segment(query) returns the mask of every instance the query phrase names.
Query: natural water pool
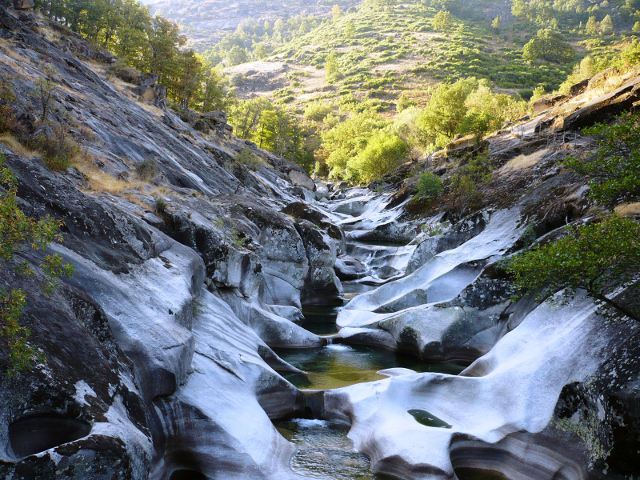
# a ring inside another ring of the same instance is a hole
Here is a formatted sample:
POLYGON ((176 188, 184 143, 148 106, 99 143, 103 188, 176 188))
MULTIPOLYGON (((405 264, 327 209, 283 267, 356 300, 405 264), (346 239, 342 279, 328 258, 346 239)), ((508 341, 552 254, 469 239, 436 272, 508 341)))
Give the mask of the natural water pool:
MULTIPOLYGON (((285 373, 281 374, 299 388, 324 390, 344 387, 359 383, 379 380, 384 378, 378 371, 391 368, 405 368, 420 372, 430 371, 457 374, 463 370, 465 366, 448 363, 427 363, 412 357, 374 347, 345 345, 332 343, 322 348, 297 350, 279 349, 275 351, 282 359, 301 370, 307 374, 285 373)), ((281 434, 297 447, 291 462, 292 469, 304 477, 325 480, 393 480, 389 477, 372 474, 368 457, 354 450, 348 435, 349 425, 324 420, 310 419, 294 419, 274 423, 281 434)), ((303 307, 304 318, 299 324, 304 328, 319 335, 330 336, 337 333, 336 319, 341 306, 316 305, 303 307)), ((374 287, 354 282, 345 282, 345 298, 350 298, 374 287)), ((431 418, 427 412, 410 412, 420 423, 441 427, 437 419, 431 418)))
POLYGON ((332 344, 320 349, 290 350, 277 350, 278 355, 284 360, 307 373, 305 376, 293 373, 283 374, 286 378, 299 388, 312 389, 333 389, 364 382, 375 381, 384 378, 378 371, 390 368, 406 368, 420 372, 439 372, 457 374, 463 370, 465 366, 447 363, 427 363, 408 356, 400 355, 389 351, 362 346, 350 346, 339 344, 332 344))

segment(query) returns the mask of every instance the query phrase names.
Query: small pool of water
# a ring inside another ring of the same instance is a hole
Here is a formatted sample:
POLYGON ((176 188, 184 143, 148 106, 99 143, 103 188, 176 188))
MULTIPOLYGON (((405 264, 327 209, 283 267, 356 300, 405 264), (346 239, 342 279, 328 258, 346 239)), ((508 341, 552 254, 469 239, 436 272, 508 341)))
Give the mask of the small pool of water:
POLYGON ((350 346, 339 344, 332 344, 320 349, 290 350, 277 350, 278 355, 284 360, 307 373, 306 377, 292 372, 284 374, 286 378, 299 388, 314 389, 330 389, 344 387, 358 383, 378 380, 385 377, 376 373, 384 369, 401 367, 410 369, 420 372, 437 372, 457 374, 463 370, 465 366, 448 363, 430 364, 411 357, 398 354, 384 350, 361 346, 350 346))
POLYGON ((285 438, 296 445, 296 451, 291 462, 292 469, 304 477, 325 480, 370 480, 374 478, 371 472, 369 459, 364 455, 353 450, 353 446, 347 435, 349 427, 337 423, 319 420, 295 419, 290 421, 277 422, 276 427, 285 438))
POLYGON ((302 310, 304 317, 299 323, 300 326, 317 335, 331 335, 337 333, 337 328, 336 321, 340 306, 304 306, 302 310))

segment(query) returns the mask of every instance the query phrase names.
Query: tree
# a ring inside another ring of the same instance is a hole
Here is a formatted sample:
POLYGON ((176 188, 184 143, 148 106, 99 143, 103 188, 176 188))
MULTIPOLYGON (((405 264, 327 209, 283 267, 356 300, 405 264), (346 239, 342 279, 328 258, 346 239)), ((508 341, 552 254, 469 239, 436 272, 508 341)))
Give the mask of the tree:
POLYGON ((204 82, 199 103, 199 109, 204 112, 220 110, 224 110, 227 106, 232 96, 231 90, 228 81, 224 76, 219 68, 209 68, 204 77, 204 82))
POLYGON ((229 66, 233 66, 238 65, 244 63, 248 61, 248 56, 246 50, 240 46, 236 45, 229 50, 226 57, 226 62, 229 66))
POLYGON ((431 172, 423 172, 419 178, 416 187, 416 198, 427 201, 432 201, 438 198, 444 191, 444 186, 441 178, 437 175, 431 172))
POLYGON ((533 292, 544 298, 563 289, 574 291, 579 288, 584 289, 593 297, 620 310, 633 318, 635 316, 607 297, 606 293, 611 286, 622 285, 634 279, 640 270, 640 223, 613 215, 597 223, 568 228, 566 236, 552 242, 537 246, 526 252, 516 256, 508 263, 508 270, 513 276, 516 287, 521 293, 533 292))
POLYGON ((640 137, 637 132, 640 127, 640 114, 629 113, 624 115, 613 124, 598 124, 584 131, 585 135, 590 135, 596 137, 597 147, 594 156, 583 158, 570 158, 566 161, 567 166, 590 179, 591 197, 600 202, 610 204, 626 200, 634 200, 640 197, 640 137))
POLYGON ((332 50, 327 56, 325 62, 325 76, 328 83, 333 83, 341 78, 341 74, 340 69, 338 61, 336 54, 332 50))
POLYGON ((440 10, 433 18, 432 23, 434 30, 441 31, 446 31, 450 27, 452 20, 452 16, 450 12, 445 10, 440 10))
POLYGON ((368 141, 366 147, 354 158, 350 159, 347 163, 347 175, 349 179, 359 182, 369 183, 382 177, 405 162, 409 151, 409 147, 398 135, 382 131, 378 131, 368 141))
POLYGON ((635 33, 640 33, 640 21, 636 21, 633 26, 632 31, 635 33))
POLYGON ((200 90, 203 79, 203 63, 195 52, 191 51, 186 51, 179 54, 175 81, 173 87, 175 97, 181 108, 186 109, 190 107, 192 101, 196 96, 200 90))
POLYGON ((342 15, 343 14, 342 10, 340 6, 336 4, 332 7, 331 12, 332 18, 334 22, 338 20, 342 15))
POLYGON ((597 20, 595 16, 590 16, 586 24, 585 28, 585 32, 587 35, 594 36, 598 34, 599 32, 599 26, 597 20))
POLYGON ((570 62, 575 56, 575 52, 571 46, 567 43, 559 32, 551 29, 540 29, 537 33, 523 48, 523 59, 528 62, 532 63, 539 60, 544 60, 560 64, 570 62))
POLYGON ((599 29, 601 34, 607 36, 605 35, 610 35, 614 33, 614 24, 612 19, 610 15, 607 14, 600 23, 600 27, 599 29))
MULTIPOLYGON (((16 263, 15 258, 16 254, 30 251, 40 253, 41 261, 36 265, 42 272, 44 279, 42 290, 43 294, 48 295, 52 294, 58 284, 58 279, 62 276, 71 276, 72 267, 64 263, 59 255, 45 255, 46 249, 51 242, 63 240, 59 233, 60 223, 48 216, 38 220, 29 217, 20 209, 17 195, 18 187, 17 179, 5 164, 5 158, 0 155, 0 265, 4 271, 11 271, 13 275, 32 275, 34 271, 25 263, 16 263)), ((8 355, 8 375, 14 375, 29 369, 37 355, 36 351, 28 342, 30 334, 29 330, 20 324, 20 319, 28 300, 26 292, 18 288, 12 288, 8 290, 0 290, 0 342, 3 346, 0 350, 8 355)))
POLYGON ((497 16, 492 20, 491 24, 491 28, 497 31, 500 30, 502 24, 502 20, 501 16, 497 16))
POLYGON ((388 123, 379 115, 368 111, 355 114, 326 131, 322 133, 322 145, 318 155, 320 160, 326 162, 332 178, 347 178, 347 163, 366 148, 368 142, 374 133, 387 127, 388 123))

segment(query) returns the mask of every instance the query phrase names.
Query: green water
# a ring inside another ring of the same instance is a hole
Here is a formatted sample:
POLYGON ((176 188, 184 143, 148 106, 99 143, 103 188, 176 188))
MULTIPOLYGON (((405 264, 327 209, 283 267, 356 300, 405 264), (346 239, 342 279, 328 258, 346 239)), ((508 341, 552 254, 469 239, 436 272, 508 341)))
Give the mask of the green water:
POLYGON ((340 307, 334 306, 304 306, 302 311, 304 318, 299 324, 305 329, 318 335, 331 335, 337 332, 336 320, 340 307))
POLYGON ((286 378, 299 388, 312 389, 330 389, 343 387, 359 383, 379 380, 385 377, 376 372, 384 369, 401 367, 421 372, 441 372, 453 374, 458 374, 463 370, 464 366, 447 363, 443 364, 434 364, 426 363, 411 357, 399 355, 392 352, 361 346, 351 346, 336 344, 319 349, 307 350, 277 350, 278 355, 284 360, 307 373, 306 377, 296 374, 284 374, 286 378))

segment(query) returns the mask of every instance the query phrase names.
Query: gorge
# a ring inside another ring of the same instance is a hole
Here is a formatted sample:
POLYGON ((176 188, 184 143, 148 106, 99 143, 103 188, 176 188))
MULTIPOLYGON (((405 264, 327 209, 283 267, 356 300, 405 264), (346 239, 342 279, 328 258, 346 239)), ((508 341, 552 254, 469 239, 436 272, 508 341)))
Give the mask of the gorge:
MULTIPOLYGON (((567 234, 567 226, 589 224, 596 216, 586 179, 565 168, 565 158, 595 148, 582 128, 637 107, 640 101, 640 74, 633 70, 621 75, 596 77, 482 140, 496 171, 479 208, 459 216, 438 205, 418 215, 413 209, 417 178, 427 167, 447 175, 478 143, 460 139, 432 155, 411 161, 365 188, 311 178, 301 167, 234 136, 222 113, 179 115, 168 106, 156 78, 143 76, 127 81, 110 73, 114 57, 37 13, 0 6, 0 78, 14 93, 15 132, 30 138, 60 139, 56 129, 39 124, 39 78, 52 80, 50 116, 77 143, 78 153, 72 165, 60 171, 49 168, 39 152, 5 131, 0 138, 0 156, 17 180, 17 206, 31 218, 54 217, 62 233, 46 249, 24 249, 1 267, 0 290, 19 288, 28 296, 21 319, 38 354, 28 373, 0 376, 0 477, 10 479, 206 479, 233 480, 460 479, 566 480, 638 478, 640 461, 640 310, 638 280, 609 286, 606 294, 635 319, 581 290, 518 296, 504 262, 533 246, 567 234), (57 254, 74 269, 49 294, 41 287, 47 276, 39 261, 47 254, 57 254), (32 275, 19 274, 23 262, 33 267, 32 275)), ((0 361, 4 372, 11 359, 4 349, 0 361)))

